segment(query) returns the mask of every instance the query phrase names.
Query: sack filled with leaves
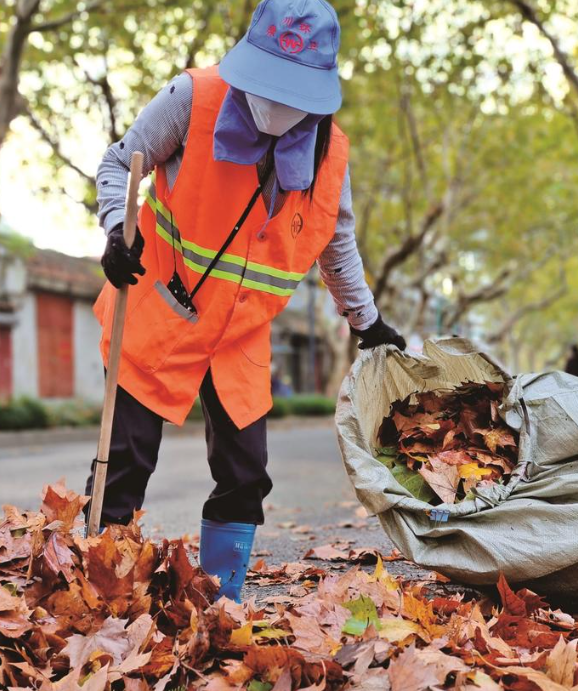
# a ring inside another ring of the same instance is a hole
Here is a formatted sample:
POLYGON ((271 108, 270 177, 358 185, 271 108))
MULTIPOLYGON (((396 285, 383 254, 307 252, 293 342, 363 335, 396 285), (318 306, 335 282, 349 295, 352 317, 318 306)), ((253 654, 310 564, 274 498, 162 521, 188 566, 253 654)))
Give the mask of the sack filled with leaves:
POLYGON ((416 497, 433 505, 438 505, 443 502, 451 504, 461 500, 474 498, 476 489, 507 482, 517 462, 518 452, 517 434, 508 428, 499 415, 499 405, 504 395, 506 385, 497 383, 469 383, 450 391, 430 391, 419 393, 402 401, 396 401, 383 421, 378 437, 379 446, 376 450, 376 458, 390 469, 396 480, 416 497))
POLYGON ((345 466, 359 498, 369 512, 378 516, 387 534, 406 558, 463 582, 479 585, 495 584, 502 572, 510 582, 527 584, 537 591, 578 600, 578 378, 564 373, 524 374, 513 378, 495 361, 464 338, 448 338, 425 342, 423 354, 411 355, 386 346, 362 352, 344 381, 337 406, 336 419, 339 441, 345 466))

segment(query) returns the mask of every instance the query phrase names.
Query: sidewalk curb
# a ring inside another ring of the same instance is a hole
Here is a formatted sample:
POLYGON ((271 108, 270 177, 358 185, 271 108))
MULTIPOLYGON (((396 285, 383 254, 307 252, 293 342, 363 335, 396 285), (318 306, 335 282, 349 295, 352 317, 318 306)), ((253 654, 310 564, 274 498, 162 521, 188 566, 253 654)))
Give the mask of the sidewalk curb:
MULTIPOLYGON (((100 428, 96 426, 88 427, 63 427, 47 429, 6 432, 0 432, 0 449, 20 449, 53 444, 97 442, 100 428)), ((332 416, 320 417, 302 417, 290 416, 285 418, 275 419, 269 419, 267 425, 269 430, 278 430, 298 428, 325 427, 332 427, 334 423, 332 416)), ((170 424, 165 425, 163 435, 169 437, 198 436, 204 435, 204 421, 188 421, 181 427, 170 424)))

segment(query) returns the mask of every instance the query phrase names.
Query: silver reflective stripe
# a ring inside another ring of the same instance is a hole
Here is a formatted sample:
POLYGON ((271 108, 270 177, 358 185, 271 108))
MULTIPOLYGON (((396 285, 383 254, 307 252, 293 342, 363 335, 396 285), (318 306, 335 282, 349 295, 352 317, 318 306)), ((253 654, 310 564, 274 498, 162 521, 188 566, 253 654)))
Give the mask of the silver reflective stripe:
MULTIPOLYGON (((287 279, 250 269, 243 265, 221 258, 213 269, 239 277, 245 280, 283 290, 295 291, 301 280, 287 279)), ((183 247, 180 234, 178 229, 160 210, 156 201, 156 190, 154 184, 149 188, 149 194, 154 204, 157 224, 181 246, 176 248, 184 257, 198 266, 206 268, 210 265, 212 258, 199 253, 188 247, 183 247)))
MULTIPOLYGON (((265 285, 269 285, 284 289, 295 290, 299 284, 299 280, 286 279, 255 271, 225 260, 221 258, 215 266, 215 269, 227 272, 265 285)), ((189 248, 182 247, 181 254, 196 264, 204 267, 208 267, 212 259, 200 254, 189 248)), ((180 233, 175 226, 171 227, 171 223, 157 210, 157 223, 170 235, 174 238, 175 242, 181 243, 180 233)))
POLYGON ((299 284, 299 281, 290 279, 285 279, 247 269, 244 274, 245 279, 285 289, 295 290, 299 284))
POLYGON ((160 281, 156 281, 154 287, 161 297, 174 312, 191 323, 196 323, 198 320, 198 314, 193 314, 177 301, 168 288, 160 281))

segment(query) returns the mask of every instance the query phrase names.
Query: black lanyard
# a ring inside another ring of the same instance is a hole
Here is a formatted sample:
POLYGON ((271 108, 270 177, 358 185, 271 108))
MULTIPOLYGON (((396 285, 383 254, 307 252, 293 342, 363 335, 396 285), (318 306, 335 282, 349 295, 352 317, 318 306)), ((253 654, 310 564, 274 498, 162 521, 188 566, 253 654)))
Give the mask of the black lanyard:
POLYGON ((274 163, 272 155, 267 161, 264 173, 260 177, 261 182, 258 185, 241 216, 218 251, 205 270, 190 294, 187 291, 177 271, 175 240, 175 232, 171 213, 171 232, 173 244, 174 270, 173 275, 168 285, 170 292, 174 295, 178 302, 192 313, 196 313, 197 311, 193 303, 193 299, 198 292, 225 252, 239 232, 254 206, 263 190, 263 186, 268 180, 272 171, 274 163))
POLYGON ((190 299, 192 300, 204 283, 240 230, 254 206, 262 192, 264 183, 268 180, 272 169, 272 162, 270 162, 266 169, 262 178, 263 182, 260 182, 239 219, 221 247, 218 251, 193 289, 190 295, 190 299))

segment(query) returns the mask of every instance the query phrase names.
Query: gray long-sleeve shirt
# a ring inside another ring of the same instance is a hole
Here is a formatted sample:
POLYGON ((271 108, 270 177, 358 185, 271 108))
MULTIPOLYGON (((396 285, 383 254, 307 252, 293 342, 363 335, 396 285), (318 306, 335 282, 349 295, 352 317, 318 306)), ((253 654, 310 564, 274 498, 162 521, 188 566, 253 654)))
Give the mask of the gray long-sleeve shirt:
MULTIPOLYGON (((155 166, 164 164, 169 188, 172 189, 181 165, 185 145, 189 136, 195 136, 189 130, 192 101, 193 80, 185 73, 176 77, 160 91, 143 110, 121 141, 114 144, 106 151, 97 174, 97 197, 99 205, 99 220, 106 233, 123 222, 128 175, 132 153, 138 150, 144 153, 143 169, 145 175, 151 172, 155 166)), ((368 327, 376 320, 378 315, 371 292, 365 279, 362 262, 355 239, 355 218, 353 214, 349 168, 346 173, 341 193, 338 217, 334 236, 317 260, 320 273, 334 300, 339 314, 346 317, 352 327, 362 330, 368 327)), ((265 204, 270 205, 272 183, 263 189, 265 204)), ((273 213, 277 213, 284 201, 284 195, 277 195, 273 213)))

